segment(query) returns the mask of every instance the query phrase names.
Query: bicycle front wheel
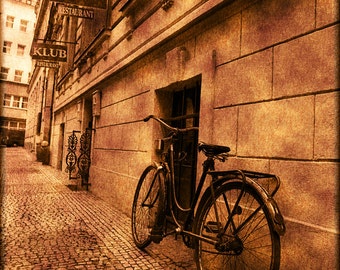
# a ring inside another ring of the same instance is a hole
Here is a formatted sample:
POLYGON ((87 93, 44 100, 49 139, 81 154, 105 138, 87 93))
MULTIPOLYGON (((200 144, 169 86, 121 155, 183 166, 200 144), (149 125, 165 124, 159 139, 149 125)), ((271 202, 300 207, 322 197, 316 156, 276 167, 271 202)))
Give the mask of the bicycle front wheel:
POLYGON ((245 185, 241 182, 230 182, 223 185, 215 190, 215 200, 210 196, 198 211, 197 222, 195 227, 196 233, 212 241, 197 240, 195 250, 195 256, 198 269, 219 269, 217 270, 226 269, 234 270, 245 269, 252 269, 256 270, 261 269, 279 269, 280 261, 280 238, 274 230, 272 221, 267 208, 259 195, 252 187, 245 185))
POLYGON ((151 242, 151 230, 156 226, 162 226, 159 224, 164 218, 161 216, 164 211, 164 200, 165 196, 164 181, 164 172, 157 170, 156 166, 150 165, 144 171, 139 180, 135 193, 132 208, 132 234, 134 242, 138 248, 146 248, 151 242))

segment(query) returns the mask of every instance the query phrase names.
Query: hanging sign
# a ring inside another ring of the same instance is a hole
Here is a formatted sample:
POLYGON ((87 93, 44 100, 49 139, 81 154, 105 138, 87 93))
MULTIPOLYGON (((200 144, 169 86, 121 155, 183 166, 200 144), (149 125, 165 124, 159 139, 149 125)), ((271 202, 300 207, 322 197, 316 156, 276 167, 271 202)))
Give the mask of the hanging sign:
POLYGON ((32 59, 49 61, 62 62, 66 62, 67 60, 67 46, 61 45, 56 45, 41 43, 33 43, 32 47, 31 52, 32 59))
POLYGON ((36 62, 36 66, 39 67, 43 67, 47 68, 58 69, 60 65, 59 64, 58 62, 54 62, 44 61, 39 60, 36 62))
POLYGON ((54 0, 54 2, 64 3, 67 4, 71 4, 79 6, 83 6, 95 8, 106 9, 107 7, 107 0, 54 0))
POLYGON ((58 9, 57 10, 58 14, 62 15, 71 16, 89 19, 93 19, 94 17, 94 10, 92 9, 82 8, 75 6, 70 6, 58 5, 58 9))

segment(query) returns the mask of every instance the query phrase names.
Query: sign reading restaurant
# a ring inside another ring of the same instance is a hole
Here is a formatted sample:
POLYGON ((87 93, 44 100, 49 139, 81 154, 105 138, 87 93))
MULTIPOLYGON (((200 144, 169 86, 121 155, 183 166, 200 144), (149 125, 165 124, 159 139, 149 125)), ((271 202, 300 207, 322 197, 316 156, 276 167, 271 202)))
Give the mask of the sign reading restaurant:
POLYGON ((94 17, 94 10, 92 9, 88 9, 77 7, 72 6, 72 7, 62 5, 58 5, 58 14, 84 18, 91 19, 95 18, 94 17))
POLYGON ((52 1, 66 4, 71 4, 79 6, 83 6, 95 8, 106 9, 107 7, 107 0, 54 0, 52 1))
POLYGON ((49 61, 60 62, 66 62, 67 60, 67 46, 61 45, 56 45, 41 43, 33 43, 32 47, 31 52, 32 59, 49 61))

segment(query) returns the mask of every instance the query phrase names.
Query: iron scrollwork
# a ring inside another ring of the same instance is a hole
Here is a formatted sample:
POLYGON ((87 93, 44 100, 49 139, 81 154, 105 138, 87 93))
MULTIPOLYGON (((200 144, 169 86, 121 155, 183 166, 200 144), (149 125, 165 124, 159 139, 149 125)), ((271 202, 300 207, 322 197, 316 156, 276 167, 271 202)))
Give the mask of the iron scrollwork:
POLYGON ((67 167, 66 167, 65 171, 69 173, 69 180, 81 178, 81 185, 88 188, 89 184, 89 171, 91 163, 90 155, 91 151, 92 129, 87 128, 85 132, 81 135, 79 140, 80 142, 79 156, 77 158, 77 150, 78 138, 76 134, 81 132, 79 131, 73 131, 71 135, 69 136, 68 141, 68 152, 66 156, 66 163, 67 167))
POLYGON ((76 171, 77 159, 76 151, 78 140, 76 133, 80 133, 80 131, 74 131, 73 130, 72 135, 69 136, 68 141, 68 152, 66 156, 66 163, 67 167, 66 167, 65 171, 69 173, 69 179, 77 179, 77 177, 72 177, 72 173, 73 173, 76 171))
POLYGON ((80 140, 81 147, 80 148, 80 155, 78 159, 77 166, 78 164, 78 175, 81 177, 82 181, 82 186, 89 186, 90 184, 88 183, 89 175, 89 171, 91 163, 90 155, 91 149, 91 147, 92 129, 86 129, 86 131, 81 135, 80 140))

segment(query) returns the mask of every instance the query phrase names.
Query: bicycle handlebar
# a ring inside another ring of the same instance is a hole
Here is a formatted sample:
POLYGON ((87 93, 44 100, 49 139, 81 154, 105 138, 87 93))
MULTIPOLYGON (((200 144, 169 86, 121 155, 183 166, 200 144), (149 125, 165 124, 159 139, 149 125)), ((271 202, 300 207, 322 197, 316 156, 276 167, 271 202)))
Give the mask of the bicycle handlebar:
POLYGON ((176 133, 182 133, 190 131, 197 130, 198 132, 199 128, 198 127, 182 128, 184 129, 178 128, 176 128, 171 126, 158 117, 157 117, 153 115, 150 115, 143 119, 144 123, 145 122, 149 121, 151 118, 155 120, 170 130, 176 133))

